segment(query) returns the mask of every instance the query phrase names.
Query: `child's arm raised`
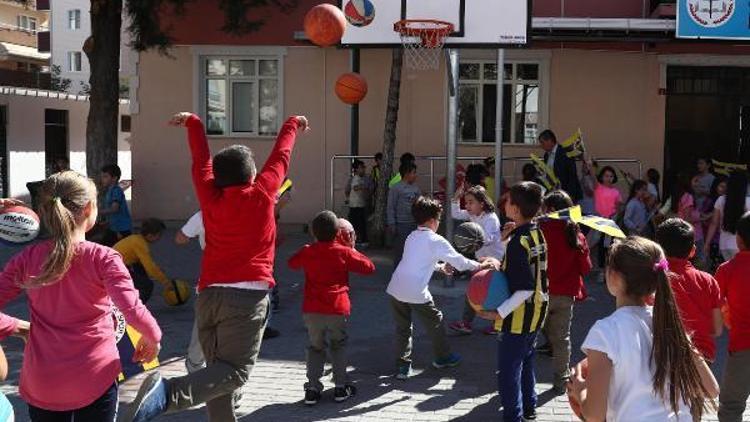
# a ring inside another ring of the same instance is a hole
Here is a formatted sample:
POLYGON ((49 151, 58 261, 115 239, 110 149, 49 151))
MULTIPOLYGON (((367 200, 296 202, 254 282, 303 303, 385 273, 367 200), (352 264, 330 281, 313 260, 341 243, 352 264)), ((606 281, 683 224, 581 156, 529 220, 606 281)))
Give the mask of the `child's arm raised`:
POLYGON ((183 126, 187 128, 189 145, 192 157, 192 177, 198 199, 200 203, 205 203, 218 193, 218 189, 214 185, 214 176, 212 166, 212 161, 203 123, 197 115, 187 112, 181 112, 174 115, 169 124, 173 126, 183 126))
POLYGON ((351 248, 349 255, 347 257, 347 270, 355 273, 367 275, 368 274, 372 274, 375 270, 375 266, 369 258, 363 254, 351 248))
POLYGON ((460 208, 460 201, 454 198, 451 202, 451 215, 453 219, 464 220, 470 220, 470 214, 465 210, 460 208))
POLYGON ((291 153, 298 133, 308 130, 308 122, 306 117, 302 116, 291 116, 282 126, 278 135, 273 149, 261 171, 259 172, 255 181, 257 185, 262 186, 270 196, 274 199, 288 172, 291 153))
POLYGON ((305 260, 305 256, 306 252, 310 247, 310 245, 306 245, 303 247, 291 257, 289 258, 288 263, 289 268, 296 270, 300 269, 303 267, 305 260))

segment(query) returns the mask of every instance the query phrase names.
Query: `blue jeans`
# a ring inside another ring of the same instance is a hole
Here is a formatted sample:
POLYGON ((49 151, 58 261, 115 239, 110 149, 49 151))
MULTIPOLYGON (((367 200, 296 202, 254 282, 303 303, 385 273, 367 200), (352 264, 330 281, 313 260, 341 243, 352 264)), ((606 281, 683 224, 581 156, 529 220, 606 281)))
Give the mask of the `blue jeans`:
POLYGON ((536 332, 523 334, 499 333, 498 338, 498 390, 503 408, 503 421, 508 422, 521 422, 523 414, 533 413, 537 403, 537 397, 535 391, 535 375, 534 368, 536 332))
POLYGON ((78 409, 67 411, 55 411, 47 410, 30 405, 28 405, 29 415, 32 422, 60 422, 64 421, 77 422, 114 422, 117 416, 118 402, 118 384, 113 382, 113 385, 92 403, 84 407, 78 409))

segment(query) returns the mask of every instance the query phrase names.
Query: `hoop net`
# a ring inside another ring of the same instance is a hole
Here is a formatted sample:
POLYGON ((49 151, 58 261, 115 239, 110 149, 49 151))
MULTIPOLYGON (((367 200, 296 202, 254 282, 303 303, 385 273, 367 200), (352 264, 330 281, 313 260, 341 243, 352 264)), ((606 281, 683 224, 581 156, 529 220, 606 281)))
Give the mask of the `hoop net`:
POLYGON ((441 58, 442 48, 448 35, 452 33, 454 29, 453 24, 444 21, 434 20, 402 20, 394 23, 394 31, 399 32, 406 57, 406 66, 411 69, 416 70, 430 70, 438 68, 441 58))

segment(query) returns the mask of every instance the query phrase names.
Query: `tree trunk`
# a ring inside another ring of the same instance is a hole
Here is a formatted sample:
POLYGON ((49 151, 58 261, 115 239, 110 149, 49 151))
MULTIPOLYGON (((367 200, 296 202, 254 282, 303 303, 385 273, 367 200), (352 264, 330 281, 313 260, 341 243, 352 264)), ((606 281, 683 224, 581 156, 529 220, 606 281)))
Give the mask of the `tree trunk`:
POLYGON ((377 187, 377 191, 374 215, 371 224, 371 230, 370 241, 376 246, 383 246, 385 241, 386 207, 387 203, 388 185, 393 173, 392 169, 394 158, 396 135, 400 97, 400 90, 403 62, 403 48, 393 48, 392 53, 392 64, 387 105, 382 153, 383 157, 380 166, 381 176, 377 187))
POLYGON ((104 165, 117 163, 117 145, 119 106, 119 85, 120 51, 122 16, 122 0, 91 0, 91 35, 84 44, 83 49, 88 58, 90 69, 90 96, 86 135, 86 165, 88 175, 98 181, 96 176, 104 165))

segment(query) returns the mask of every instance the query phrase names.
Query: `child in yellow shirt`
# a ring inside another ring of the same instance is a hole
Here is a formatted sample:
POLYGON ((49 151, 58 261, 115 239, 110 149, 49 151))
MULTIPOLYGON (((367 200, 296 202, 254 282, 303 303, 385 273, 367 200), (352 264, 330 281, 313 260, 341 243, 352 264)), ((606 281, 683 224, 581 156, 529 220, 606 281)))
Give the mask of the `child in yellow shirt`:
POLYGON ((140 233, 128 236, 116 243, 113 247, 122 257, 125 264, 129 270, 135 286, 139 292, 141 301, 145 304, 152 295, 155 281, 160 282, 165 290, 173 287, 168 278, 154 261, 151 255, 149 244, 158 241, 166 227, 164 223, 158 219, 151 218, 143 221, 140 233))

